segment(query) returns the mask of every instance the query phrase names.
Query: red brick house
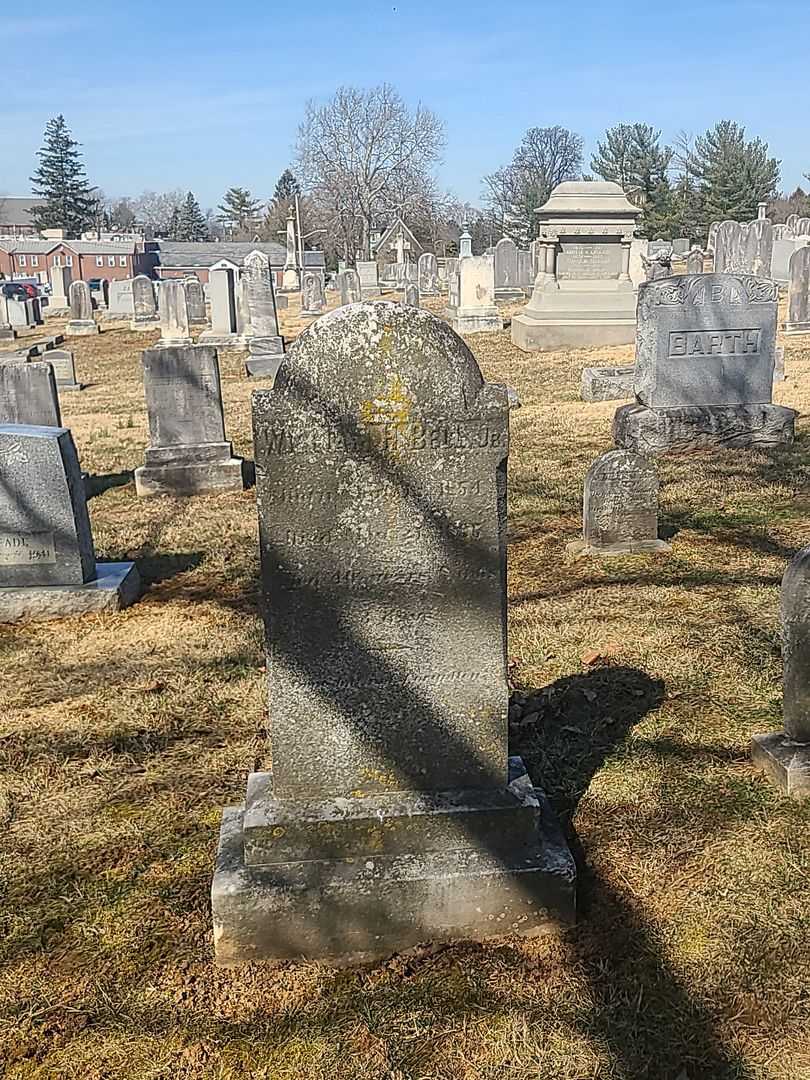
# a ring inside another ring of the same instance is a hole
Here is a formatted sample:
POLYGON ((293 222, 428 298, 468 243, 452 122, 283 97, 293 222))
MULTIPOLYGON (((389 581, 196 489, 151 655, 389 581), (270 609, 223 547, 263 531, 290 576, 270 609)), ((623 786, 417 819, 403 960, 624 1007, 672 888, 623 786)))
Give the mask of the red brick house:
POLYGON ((67 266, 71 268, 73 280, 90 280, 94 278, 113 280, 132 278, 140 273, 150 273, 154 262, 154 255, 144 252, 143 245, 134 241, 46 240, 26 236, 13 239, 0 238, 0 276, 6 279, 37 278, 42 282, 47 282, 49 269, 53 266, 67 266))

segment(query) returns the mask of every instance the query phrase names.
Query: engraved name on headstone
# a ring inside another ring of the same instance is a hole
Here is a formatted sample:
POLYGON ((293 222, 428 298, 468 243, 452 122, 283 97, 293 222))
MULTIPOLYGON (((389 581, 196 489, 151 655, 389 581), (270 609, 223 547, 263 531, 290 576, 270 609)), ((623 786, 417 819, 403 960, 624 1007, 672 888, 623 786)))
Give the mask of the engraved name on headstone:
POLYGON ((567 546, 572 555, 593 554, 607 556, 669 550, 669 545, 658 538, 658 478, 654 465, 636 452, 624 450, 614 450, 601 455, 591 464, 585 479, 583 502, 583 539, 567 546))

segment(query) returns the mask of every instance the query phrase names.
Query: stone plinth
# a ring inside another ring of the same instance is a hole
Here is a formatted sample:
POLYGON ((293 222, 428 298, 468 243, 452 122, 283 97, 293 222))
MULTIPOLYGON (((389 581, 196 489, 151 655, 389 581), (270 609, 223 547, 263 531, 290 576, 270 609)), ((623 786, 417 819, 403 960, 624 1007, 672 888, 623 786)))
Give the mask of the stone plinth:
POLYGON ((537 211, 540 217, 540 243, 537 253, 539 267, 530 302, 522 313, 513 317, 511 326, 512 342, 526 352, 600 345, 628 344, 634 340, 636 295, 629 273, 632 238, 640 210, 629 203, 619 185, 607 182, 578 181, 562 183, 555 188, 546 204, 537 211))
POLYGON ((720 447, 738 449, 784 445, 793 442, 796 412, 789 408, 773 404, 744 404, 728 406, 693 406, 655 410, 637 403, 620 407, 614 416, 613 433, 615 445, 647 455, 674 454, 720 447))
POLYGON ((634 387, 635 369, 633 365, 624 367, 584 368, 581 377, 581 397, 583 401, 591 402, 630 399, 634 398, 634 387))
POLYGON ((144 380, 151 443, 145 453, 145 465, 135 470, 136 493, 140 496, 167 495, 190 495, 243 490, 242 460, 233 457, 231 442, 225 441, 225 433, 218 362, 215 349, 205 346, 145 349, 143 356, 144 380))
POLYGON ((225 809, 212 893, 216 958, 222 964, 304 956, 341 964, 378 959, 422 941, 511 933, 532 934, 573 919, 575 867, 546 800, 533 786, 520 759, 508 759, 505 612, 505 512, 509 406, 505 388, 485 384, 472 354, 447 325, 422 309, 367 301, 330 312, 303 333, 284 358, 273 389, 254 392, 253 411, 268 668, 273 773, 251 775, 244 806, 225 809))
POLYGON ((0 622, 19 622, 58 618, 118 609, 134 601, 139 593, 139 578, 133 563, 98 564, 96 560, 82 477, 71 432, 58 426, 0 425, 0 622))

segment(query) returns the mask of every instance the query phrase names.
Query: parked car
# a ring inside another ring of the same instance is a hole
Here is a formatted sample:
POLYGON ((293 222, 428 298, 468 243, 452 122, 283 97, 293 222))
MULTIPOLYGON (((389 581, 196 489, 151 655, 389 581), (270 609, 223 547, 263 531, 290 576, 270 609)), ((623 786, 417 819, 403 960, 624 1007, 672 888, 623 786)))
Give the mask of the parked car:
POLYGON ((25 300, 30 297, 24 286, 16 282, 3 282, 1 287, 3 295, 6 299, 25 300))
POLYGON ((26 294, 28 298, 34 299, 38 298, 39 294, 39 290, 35 285, 28 283, 21 283, 21 287, 24 289, 26 294))

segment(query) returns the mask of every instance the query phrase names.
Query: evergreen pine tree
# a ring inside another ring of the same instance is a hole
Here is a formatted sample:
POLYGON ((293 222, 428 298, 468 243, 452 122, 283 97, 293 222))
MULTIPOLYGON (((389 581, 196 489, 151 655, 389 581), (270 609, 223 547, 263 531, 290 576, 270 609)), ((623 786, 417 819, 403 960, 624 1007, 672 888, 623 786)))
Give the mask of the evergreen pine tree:
POLYGON ((287 203, 292 201, 296 195, 301 195, 301 187, 299 182, 290 169, 286 168, 280 177, 276 185, 273 197, 273 201, 277 203, 287 203))
POLYGON ((643 209, 640 228, 649 237, 670 237, 673 230, 674 205, 672 191, 667 172, 674 153, 670 148, 660 146, 660 133, 650 125, 642 123, 618 124, 606 132, 604 141, 597 144, 597 153, 592 158, 591 167, 598 176, 621 185, 625 191, 636 188, 641 192, 639 202, 643 209))
POLYGON ((171 212, 167 227, 167 234, 169 239, 174 240, 179 240, 180 222, 180 210, 175 206, 171 212))
POLYGON ((177 212, 176 233, 175 239, 183 241, 204 241, 208 239, 209 233, 207 221, 193 193, 189 191, 184 202, 177 212))
POLYGON ((238 231, 255 231, 262 207, 261 201, 253 198, 249 190, 238 187, 231 187, 224 195, 223 203, 218 206, 220 212, 220 219, 229 227, 238 231))
POLYGON ((93 224, 97 202, 93 189, 87 180, 78 142, 73 139, 62 114, 47 121, 42 148, 38 151, 39 165, 31 179, 33 193, 45 200, 43 205, 32 210, 32 216, 38 230, 53 228, 65 229, 68 238, 77 238, 93 224))
POLYGON ((697 181, 705 227, 714 220, 750 221, 757 217, 757 203, 774 195, 779 179, 779 161, 768 156, 768 145, 759 138, 746 142, 744 126, 731 121, 722 121, 696 139, 693 153, 690 159, 691 170, 697 181))

